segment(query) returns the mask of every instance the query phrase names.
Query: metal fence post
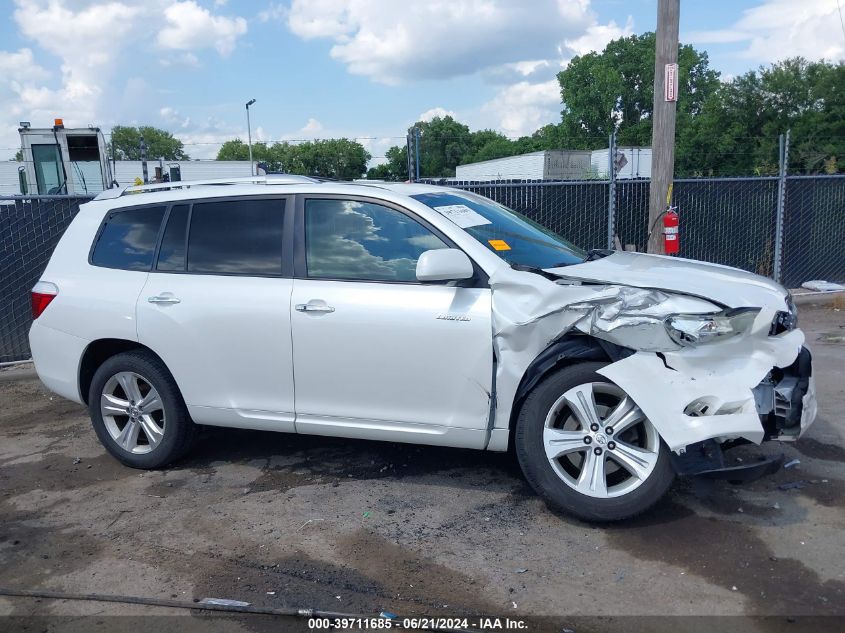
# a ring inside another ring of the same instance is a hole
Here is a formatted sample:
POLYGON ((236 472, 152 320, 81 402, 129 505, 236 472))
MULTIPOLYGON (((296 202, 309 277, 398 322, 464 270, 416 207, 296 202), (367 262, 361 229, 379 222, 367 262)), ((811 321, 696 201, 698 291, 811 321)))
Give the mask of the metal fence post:
POLYGON ((785 205, 786 189, 786 177, 788 170, 788 161, 790 130, 788 129, 785 136, 782 133, 779 137, 779 168, 776 216, 775 239, 774 249, 773 276, 775 281, 780 282, 782 277, 783 241, 783 232, 785 205))
POLYGON ((609 194, 608 203, 608 225, 607 248, 612 250, 614 248, 615 226, 615 199, 616 177, 615 159, 616 147, 615 130, 609 136, 608 161, 609 194))

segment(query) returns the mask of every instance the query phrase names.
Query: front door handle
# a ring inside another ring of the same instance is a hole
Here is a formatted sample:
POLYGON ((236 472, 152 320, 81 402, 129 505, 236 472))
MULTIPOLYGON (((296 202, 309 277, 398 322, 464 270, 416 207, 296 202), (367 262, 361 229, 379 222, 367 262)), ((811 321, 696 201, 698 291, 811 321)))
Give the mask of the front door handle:
POLYGON ((160 295, 148 297, 148 303, 159 304, 175 304, 180 303, 181 300, 170 293, 163 293, 160 295))
POLYGON ((335 308, 333 307, 321 304, 307 303, 309 304, 296 304, 295 307, 296 310, 302 312, 329 313, 335 312, 335 308))

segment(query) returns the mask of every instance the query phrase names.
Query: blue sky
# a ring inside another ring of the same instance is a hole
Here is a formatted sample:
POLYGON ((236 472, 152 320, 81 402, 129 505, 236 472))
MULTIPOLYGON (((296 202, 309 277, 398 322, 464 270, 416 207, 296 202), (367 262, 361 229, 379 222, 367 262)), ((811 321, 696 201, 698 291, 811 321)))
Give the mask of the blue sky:
MULTIPOLYGON (((515 137, 558 119, 560 107, 555 74, 574 55, 602 48, 610 38, 655 29, 656 0, 434 0, 414 4, 385 0, 0 0, 0 160, 11 156, 17 143, 17 121, 30 120, 35 127, 50 125, 54 116, 63 116, 67 126, 95 124, 107 129, 116 124, 150 124, 167 128, 182 138, 191 157, 212 157, 224 139, 247 135, 243 103, 253 97, 253 136, 266 140, 347 137, 360 138, 378 163, 388 146, 401 143, 407 125, 420 118, 449 112, 475 129, 489 127, 515 137)), ((845 39, 835 0, 681 0, 681 39, 709 52, 712 66, 728 77, 790 55, 835 59, 845 58, 845 39)))

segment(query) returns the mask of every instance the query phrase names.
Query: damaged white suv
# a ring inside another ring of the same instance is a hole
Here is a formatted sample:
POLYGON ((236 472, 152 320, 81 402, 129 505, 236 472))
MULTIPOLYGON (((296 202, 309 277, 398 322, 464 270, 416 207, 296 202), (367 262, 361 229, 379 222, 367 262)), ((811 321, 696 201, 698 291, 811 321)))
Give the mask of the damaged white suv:
POLYGON ((724 266, 627 252, 583 251, 540 226, 484 197, 443 187, 382 183, 325 183, 297 176, 224 183, 187 183, 109 190, 83 207, 62 238, 33 294, 32 352, 40 378, 54 392, 88 406, 95 431, 106 448, 126 466, 157 469, 186 454, 198 424, 504 451, 512 442, 528 481, 550 506, 588 520, 618 520, 644 511, 668 490, 676 474, 708 473, 742 481, 779 465, 777 459, 726 469, 722 450, 739 443, 798 438, 814 420, 816 408, 810 359, 789 293, 769 279, 724 266))

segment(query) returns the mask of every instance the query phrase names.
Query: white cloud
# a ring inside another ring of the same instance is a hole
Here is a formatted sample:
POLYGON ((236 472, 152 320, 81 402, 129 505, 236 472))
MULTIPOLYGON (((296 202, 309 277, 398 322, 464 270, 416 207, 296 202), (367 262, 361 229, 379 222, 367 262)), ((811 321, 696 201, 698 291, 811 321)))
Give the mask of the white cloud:
POLYGON ((565 44, 566 48, 578 55, 584 55, 594 51, 601 51, 612 40, 632 35, 634 31, 633 17, 629 16, 624 26, 617 25, 615 21, 610 21, 607 25, 597 24, 590 25, 587 29, 585 33, 577 37, 565 40, 565 44))
POLYGON ((181 128, 188 128, 191 124, 191 120, 189 116, 183 116, 177 109, 167 106, 160 108, 159 115, 162 120, 170 125, 177 125, 181 128))
POLYGON ((159 59, 159 64, 163 67, 174 67, 181 66, 189 68, 200 68, 202 65, 197 55, 190 52, 184 52, 184 53, 167 57, 163 57, 159 59))
POLYGON ((241 17, 232 18, 213 14, 193 0, 187 0, 182 2, 176 2, 164 9, 164 14, 166 25, 159 31, 157 41, 161 48, 179 50, 193 50, 214 47, 220 55, 227 56, 234 50, 238 39, 247 32, 247 21, 241 17))
POLYGON ((0 51, 0 85, 19 85, 43 80, 49 77, 49 72, 36 63, 32 50, 28 48, 23 48, 15 52, 0 51))
POLYGON ((482 113, 494 117, 500 129, 508 136, 520 136, 530 134, 543 125, 560 120, 560 87, 556 78, 548 81, 537 83, 519 82, 503 89, 491 100, 482 106, 482 113))
POLYGON ((442 0, 403 4, 394 0, 293 0, 288 17, 288 27, 295 34, 305 39, 325 38, 332 41, 331 56, 347 65, 349 72, 367 76, 376 81, 394 84, 406 79, 445 78, 469 74, 508 63, 555 58, 563 42, 580 38, 597 22, 586 0, 442 0))
POLYGON ((802 56, 811 60, 825 59, 834 61, 845 59, 845 39, 836 2, 829 0, 766 0, 743 12, 742 17, 728 28, 714 31, 694 31, 684 36, 691 42, 700 44, 717 43, 736 43, 744 45, 739 56, 762 63, 768 63, 795 56, 802 56))
POLYGON ((428 122, 437 117, 444 118, 442 117, 450 116, 456 118, 455 112, 451 110, 447 110, 442 107, 435 107, 423 112, 417 117, 416 121, 428 122))
POLYGON ((323 125, 317 120, 313 118, 309 118, 307 122, 301 130, 302 133, 307 134, 315 134, 321 132, 323 129, 323 125))
POLYGON ((266 8, 260 11, 257 15, 259 22, 282 21, 288 17, 288 10, 286 6, 280 3, 272 2, 266 8))
POLYGON ((130 34, 141 11, 141 7, 119 2, 105 2, 91 5, 76 11, 70 8, 62 0, 53 0, 46 3, 41 0, 15 0, 17 7, 13 14, 22 34, 38 43, 41 48, 54 54, 62 59, 62 71, 68 83, 92 83, 103 70, 114 64, 114 51, 122 48, 122 44, 130 34))

